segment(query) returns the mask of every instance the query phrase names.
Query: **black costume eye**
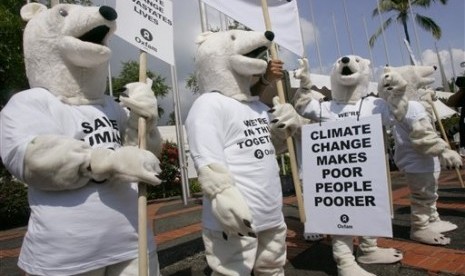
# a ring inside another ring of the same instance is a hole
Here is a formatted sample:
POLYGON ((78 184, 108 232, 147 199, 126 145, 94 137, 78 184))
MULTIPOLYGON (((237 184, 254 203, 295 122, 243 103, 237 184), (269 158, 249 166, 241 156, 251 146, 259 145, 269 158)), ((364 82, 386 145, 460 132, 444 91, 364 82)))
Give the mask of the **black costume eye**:
POLYGON ((235 35, 231 35, 231 40, 233 40, 233 42, 236 38, 236 36, 235 35))
POLYGON ((66 10, 62 9, 61 10, 60 8, 59 13, 62 17, 66 17, 68 14, 68 12, 66 10))

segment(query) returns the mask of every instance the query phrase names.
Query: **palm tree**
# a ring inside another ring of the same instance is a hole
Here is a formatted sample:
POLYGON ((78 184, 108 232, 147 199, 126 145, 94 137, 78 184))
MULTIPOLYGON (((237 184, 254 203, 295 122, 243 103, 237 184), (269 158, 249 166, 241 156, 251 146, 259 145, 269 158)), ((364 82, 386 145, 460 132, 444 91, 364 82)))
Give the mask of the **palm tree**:
MULTIPOLYGON (((370 37, 369 42, 370 47, 373 47, 376 40, 382 33, 382 32, 388 28, 395 18, 403 27, 405 38, 410 45, 410 37, 407 24, 410 14, 412 16, 411 7, 415 6, 423 8, 428 8, 433 3, 439 2, 444 5, 446 5, 448 0, 379 0, 379 6, 373 10, 372 16, 375 17, 381 13, 396 12, 397 16, 394 15, 385 20, 375 33, 370 37)), ((431 33, 435 39, 440 39, 441 35, 441 28, 430 18, 414 12, 415 21, 425 30, 431 33)))

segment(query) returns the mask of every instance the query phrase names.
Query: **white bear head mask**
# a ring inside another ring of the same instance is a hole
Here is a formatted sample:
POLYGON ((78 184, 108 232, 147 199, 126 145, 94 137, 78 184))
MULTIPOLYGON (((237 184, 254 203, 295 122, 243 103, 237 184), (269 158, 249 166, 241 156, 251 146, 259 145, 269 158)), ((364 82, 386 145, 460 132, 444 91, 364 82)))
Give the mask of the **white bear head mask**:
POLYGON ((251 96, 250 89, 250 83, 252 76, 265 73, 267 65, 266 61, 257 57, 269 48, 274 37, 273 33, 269 31, 265 32, 261 32, 238 30, 230 30, 221 32, 206 32, 199 35, 196 41, 198 47, 195 59, 196 69, 196 75, 201 93, 217 91, 226 96, 242 101, 247 101, 257 98, 251 96))
POLYGON ((354 104, 360 99, 368 94, 368 89, 370 74, 370 61, 355 55, 348 55, 340 58, 334 63, 330 77, 331 85, 331 92, 332 100, 344 104, 354 104))
POLYGON ((27 76, 31 87, 42 87, 47 89, 62 101, 66 103, 75 105, 101 103, 105 91, 107 74, 107 65, 112 51, 106 46, 110 35, 115 31, 117 12, 110 7, 87 7, 69 4, 59 4, 50 9, 40 3, 30 3, 22 7, 21 12, 22 19, 28 22, 24 31, 24 53, 27 76))

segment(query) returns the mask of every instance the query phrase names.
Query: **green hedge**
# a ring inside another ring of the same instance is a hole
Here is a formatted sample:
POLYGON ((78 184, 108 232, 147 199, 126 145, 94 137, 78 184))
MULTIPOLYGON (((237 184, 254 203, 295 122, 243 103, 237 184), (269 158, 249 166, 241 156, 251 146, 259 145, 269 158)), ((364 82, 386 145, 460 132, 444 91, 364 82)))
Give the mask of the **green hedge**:
MULTIPOLYGON (((27 186, 15 180, 10 176, 5 176, 5 175, 1 177, 0 184, 0 230, 10 229, 14 227, 23 226, 27 224, 30 212, 27 197, 27 186)), ((4 170, 3 165, 1 170, 4 170)))

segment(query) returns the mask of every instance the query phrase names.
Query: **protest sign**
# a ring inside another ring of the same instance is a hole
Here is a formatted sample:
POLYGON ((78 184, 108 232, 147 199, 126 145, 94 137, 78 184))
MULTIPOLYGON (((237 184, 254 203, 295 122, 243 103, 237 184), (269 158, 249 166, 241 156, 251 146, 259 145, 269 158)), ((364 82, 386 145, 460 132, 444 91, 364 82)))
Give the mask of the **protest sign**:
POLYGON ((174 66, 173 27, 173 19, 172 2, 169 0, 146 0, 144 1, 116 1, 116 10, 118 14, 116 35, 140 49, 174 66))
POLYGON ((376 115, 355 119, 351 118, 317 124, 310 124, 303 127, 302 136, 303 166, 303 191, 306 216, 305 232, 340 235, 392 237, 392 226, 391 222, 387 170, 384 149, 384 142, 381 115, 376 115))

